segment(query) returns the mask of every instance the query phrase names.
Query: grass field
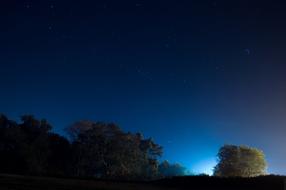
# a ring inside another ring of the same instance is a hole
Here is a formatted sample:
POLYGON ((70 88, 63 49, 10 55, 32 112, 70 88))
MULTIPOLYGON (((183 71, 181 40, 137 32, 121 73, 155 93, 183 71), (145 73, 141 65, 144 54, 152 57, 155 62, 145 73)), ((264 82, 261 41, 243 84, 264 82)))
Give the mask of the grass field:
POLYGON ((205 190, 252 190, 262 190, 267 189, 271 190, 280 189, 286 190, 284 186, 284 177, 271 176, 255 178, 227 178, 219 178, 199 176, 197 177, 179 177, 149 182, 124 182, 114 181, 92 180, 70 179, 57 178, 37 177, 32 177, 13 175, 6 175, 2 174, 0 177, 0 189, 3 190, 96 190, 115 190, 119 189, 130 190, 141 190, 145 189, 156 190, 164 190, 162 189, 171 190, 182 189, 205 190))
MULTIPOLYGON (((102 190, 115 190, 120 189, 133 190, 140 190, 147 189, 154 190, 167 189, 163 187, 161 188, 157 185, 145 183, 131 182, 122 182, 93 180, 71 179, 56 178, 42 177, 32 177, 13 175, 0 175, 0 189, 3 190, 93 190, 97 189, 102 190)), ((171 190, 175 188, 166 188, 171 190)))

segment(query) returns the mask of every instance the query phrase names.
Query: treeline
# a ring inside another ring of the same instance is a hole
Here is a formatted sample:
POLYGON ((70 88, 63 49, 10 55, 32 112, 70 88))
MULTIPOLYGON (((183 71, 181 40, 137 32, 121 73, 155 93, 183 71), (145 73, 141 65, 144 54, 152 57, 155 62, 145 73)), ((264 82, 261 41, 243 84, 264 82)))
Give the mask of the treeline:
POLYGON ((138 133, 134 134, 122 131, 116 124, 86 121, 76 122, 66 129, 69 139, 56 133, 52 132, 52 127, 45 119, 39 120, 30 115, 21 116, 21 123, 9 119, 1 113, 0 118, 0 172, 28 175, 57 176, 74 177, 97 177, 107 179, 128 179, 145 180, 168 176, 184 175, 186 169, 179 164, 171 164, 166 161, 159 163, 159 159, 163 153, 163 147, 155 143, 153 139, 145 139, 142 134, 138 133))

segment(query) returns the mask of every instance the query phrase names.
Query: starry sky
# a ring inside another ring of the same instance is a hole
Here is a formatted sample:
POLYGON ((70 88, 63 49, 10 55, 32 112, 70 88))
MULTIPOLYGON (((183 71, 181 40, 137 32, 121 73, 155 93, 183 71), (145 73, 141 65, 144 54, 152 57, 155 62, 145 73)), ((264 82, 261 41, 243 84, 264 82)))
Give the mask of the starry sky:
POLYGON ((216 155, 220 146, 226 143, 235 144, 244 144, 262 149, 265 153, 269 165, 268 172, 279 174, 286 174, 286 148, 286 118, 286 14, 284 1, 239 0, 176 0, 126 0, 122 1, 114 0, 78 1, 68 0, 3 0, 0 4, 0 111, 13 119, 18 119, 20 115, 30 113, 40 118, 47 118, 54 127, 54 131, 64 134, 64 128, 76 120, 87 119, 98 121, 116 122, 126 131, 141 132, 147 137, 153 137, 155 141, 164 147, 164 155, 162 159, 167 159, 172 162, 180 162, 195 173, 210 173, 216 161, 216 155))

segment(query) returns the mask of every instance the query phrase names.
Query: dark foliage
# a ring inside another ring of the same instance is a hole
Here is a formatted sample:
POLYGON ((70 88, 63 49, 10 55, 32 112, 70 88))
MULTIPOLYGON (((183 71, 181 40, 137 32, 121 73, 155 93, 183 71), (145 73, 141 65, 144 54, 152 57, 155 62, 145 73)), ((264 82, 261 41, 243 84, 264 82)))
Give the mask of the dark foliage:
POLYGON ((38 120, 30 115, 26 115, 21 118, 22 123, 18 124, 10 120, 6 116, 2 115, 0 117, 0 172, 5 173, 30 174, 31 175, 66 175, 68 172, 67 165, 69 162, 70 156, 70 143, 63 137, 51 132, 52 126, 45 120, 38 120))
POLYGON ((47 173, 48 175, 57 176, 71 176, 71 169, 72 161, 71 157, 72 153, 72 148, 68 140, 65 138, 57 134, 51 133, 50 132, 48 142, 49 140, 49 149, 50 153, 47 159, 47 166, 48 164, 47 173))
POLYGON ((67 129, 72 139, 72 145, 74 153, 74 172, 76 176, 98 176, 98 177, 115 179, 119 178, 123 179, 137 179, 141 178, 145 179, 157 177, 158 173, 158 163, 157 159, 162 153, 162 147, 154 143, 153 139, 144 139, 142 134, 124 133, 118 126, 114 124, 96 123, 88 121, 82 121, 74 124, 67 129))
POLYGON ((10 120, 5 116, 0 114, 0 173, 9 173, 35 175, 81 177, 97 177, 111 179, 153 179, 158 176, 158 158, 162 153, 162 147, 157 144, 151 139, 144 139, 142 134, 133 134, 123 132, 118 126, 114 124, 96 123, 88 121, 77 122, 67 129, 71 137, 70 141, 64 137, 52 132, 52 126, 45 120, 39 120, 30 115, 21 116, 21 124, 10 120))

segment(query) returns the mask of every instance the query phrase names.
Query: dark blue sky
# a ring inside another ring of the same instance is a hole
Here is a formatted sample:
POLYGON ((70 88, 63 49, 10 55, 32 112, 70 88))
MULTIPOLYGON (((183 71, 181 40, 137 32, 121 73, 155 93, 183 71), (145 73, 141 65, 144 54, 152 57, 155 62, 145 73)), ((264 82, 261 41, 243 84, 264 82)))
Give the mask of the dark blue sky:
POLYGON ((146 1, 142 0, 124 1, 101 0, 95 1, 47 1, 34 0, 20 1, 11 0, 1 2, 0 11, 1 28, 0 33, 0 82, 1 88, 0 111, 15 119, 24 114, 29 113, 46 118, 53 124, 55 131, 62 133, 66 126, 77 120, 86 119, 115 122, 125 130, 134 132, 141 131, 147 137, 152 137, 164 147, 164 158, 176 162, 181 162, 195 172, 207 172, 214 164, 218 148, 225 143, 244 144, 261 148, 265 152, 269 165, 269 172, 286 174, 285 164, 286 156, 285 141, 286 129, 286 74, 286 22, 285 2, 281 1, 242 1, 213 0, 173 1, 169 0, 146 1))

